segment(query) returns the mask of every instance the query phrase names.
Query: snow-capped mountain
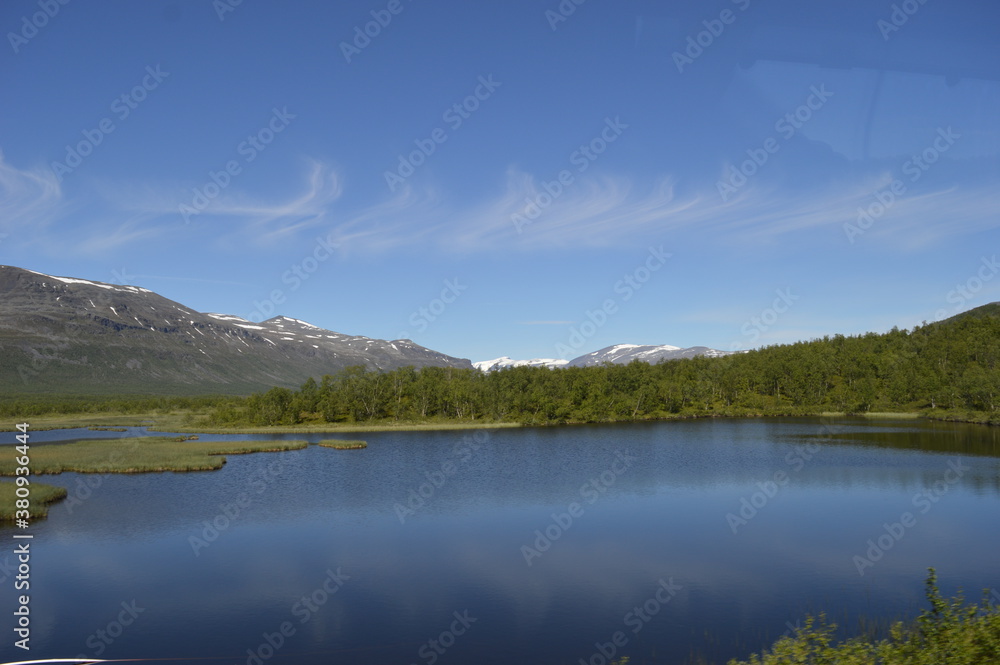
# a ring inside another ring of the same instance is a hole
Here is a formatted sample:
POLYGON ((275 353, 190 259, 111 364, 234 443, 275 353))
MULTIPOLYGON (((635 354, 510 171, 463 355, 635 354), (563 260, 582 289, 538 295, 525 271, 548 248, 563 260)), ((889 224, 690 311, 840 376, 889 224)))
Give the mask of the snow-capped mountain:
POLYGON ((310 376, 317 377, 354 365, 389 370, 409 365, 471 368, 471 362, 432 351, 407 340, 390 341, 333 332, 283 315, 256 323, 231 314, 201 313, 142 288, 48 275, 14 267, 0 265, 0 392, 121 393, 243 393, 278 386, 297 387, 310 376))
POLYGON ((610 362, 616 364, 627 364, 635 360, 639 360, 653 364, 665 360, 671 360, 698 356, 721 357, 729 353, 703 346, 684 348, 668 345, 643 345, 621 344, 606 347, 597 351, 580 356, 570 361, 567 366, 574 367, 598 365, 610 362))
POLYGON ((570 361, 562 359, 543 359, 521 360, 514 360, 509 357, 504 356, 496 359, 484 361, 474 362, 473 366, 482 371, 487 371, 511 367, 530 366, 563 367, 567 365, 570 361))
POLYGON ((654 364, 662 360, 671 360, 698 356, 717 357, 729 355, 727 352, 700 346, 685 348, 668 345, 645 345, 621 344, 607 347, 578 357, 571 360, 549 359, 523 360, 513 360, 508 357, 472 363, 477 368, 484 371, 520 366, 577 367, 600 365, 605 363, 626 364, 638 360, 654 364))

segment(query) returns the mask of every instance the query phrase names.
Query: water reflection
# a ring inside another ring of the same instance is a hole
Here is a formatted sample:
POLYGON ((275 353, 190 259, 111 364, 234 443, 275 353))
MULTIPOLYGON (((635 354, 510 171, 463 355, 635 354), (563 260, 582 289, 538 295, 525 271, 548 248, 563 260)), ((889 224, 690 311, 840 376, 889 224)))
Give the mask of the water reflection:
MULTIPOLYGON (((232 457, 220 472, 109 477, 70 513, 58 506, 36 527, 39 652, 46 655, 88 653, 87 638, 114 617, 122 601, 134 599, 146 610, 102 657, 231 656, 242 662, 287 620, 295 629, 278 652, 295 663, 427 662, 419 650, 449 628, 457 611, 477 618, 440 659, 442 663, 577 663, 622 630, 634 662, 682 663, 693 652, 723 661, 767 644, 810 611, 826 610, 853 629, 861 615, 884 617, 912 614, 921 606, 925 566, 938 566, 945 594, 962 584, 971 594, 1000 582, 998 460, 983 453, 996 443, 993 429, 911 422, 837 421, 846 430, 828 435, 819 419, 716 421, 491 431, 468 450, 470 432, 366 433, 369 447, 361 452, 320 449, 232 457), (915 526, 862 577, 851 560, 905 510, 916 514, 915 526), (912 496, 943 477, 953 459, 969 467, 925 513, 915 507, 912 496), (337 569, 350 578, 303 622, 293 609, 337 569), (767 499, 735 534, 727 518, 757 491, 767 499), (634 620, 663 580, 677 589, 648 621, 634 620), (788 479, 768 496, 777 471, 788 479), (541 553, 526 563, 524 546, 541 553), (623 470, 621 454, 634 460, 623 470)), ((71 488, 83 478, 77 473, 46 478, 71 488)))

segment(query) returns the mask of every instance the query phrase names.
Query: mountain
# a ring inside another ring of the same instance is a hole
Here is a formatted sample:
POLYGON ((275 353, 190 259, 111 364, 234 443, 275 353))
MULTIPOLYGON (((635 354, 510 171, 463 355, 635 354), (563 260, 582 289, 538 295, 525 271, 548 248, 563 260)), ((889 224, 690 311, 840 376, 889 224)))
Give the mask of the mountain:
POLYGON ((607 347, 594 352, 577 357, 569 362, 567 366, 574 367, 600 365, 608 362, 616 364, 627 364, 635 360, 639 360, 653 364, 665 360, 673 360, 698 356, 717 357, 728 355, 730 353, 703 346, 684 348, 667 345, 644 345, 620 344, 607 347))
POLYGON ((667 345, 643 345, 621 344, 607 347, 591 353, 580 356, 571 360, 548 359, 516 360, 506 357, 472 363, 476 368, 483 371, 522 366, 577 367, 600 365, 605 363, 626 364, 638 360, 654 364, 662 360, 671 360, 698 356, 717 357, 728 355, 730 353, 702 346, 683 348, 667 345))
POLYGON ((1000 301, 980 306, 974 308, 930 324, 932 326, 938 326, 952 324, 963 320, 1000 317, 1000 301))
POLYGON ((485 361, 474 362, 473 366, 482 371, 487 371, 512 367, 529 366, 564 367, 570 362, 562 359, 543 359, 521 360, 514 360, 507 356, 499 358, 485 361))
POLYGON ((298 387, 309 377, 318 377, 353 365, 388 370, 410 365, 471 368, 471 362, 432 351, 407 340, 388 341, 333 332, 282 315, 257 324, 234 315, 200 313, 143 288, 52 276, 10 266, 0 266, 0 393, 163 394, 242 394, 275 386, 298 387))

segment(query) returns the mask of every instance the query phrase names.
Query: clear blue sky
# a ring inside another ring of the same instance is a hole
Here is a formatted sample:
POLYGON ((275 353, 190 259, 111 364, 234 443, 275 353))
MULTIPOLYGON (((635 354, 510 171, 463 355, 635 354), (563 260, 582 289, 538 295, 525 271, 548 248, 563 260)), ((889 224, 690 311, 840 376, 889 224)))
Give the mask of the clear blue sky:
POLYGON ((201 311, 255 317, 280 313, 340 332, 392 339, 404 336, 438 351, 473 359, 555 357, 560 344, 582 354, 614 343, 705 345, 726 349, 911 326, 1000 299, 1000 231, 1000 5, 990 0, 807 3, 788 0, 645 1, 570 0, 272 2, 7 0, 0 5, 0 263, 58 275, 140 285, 201 311))

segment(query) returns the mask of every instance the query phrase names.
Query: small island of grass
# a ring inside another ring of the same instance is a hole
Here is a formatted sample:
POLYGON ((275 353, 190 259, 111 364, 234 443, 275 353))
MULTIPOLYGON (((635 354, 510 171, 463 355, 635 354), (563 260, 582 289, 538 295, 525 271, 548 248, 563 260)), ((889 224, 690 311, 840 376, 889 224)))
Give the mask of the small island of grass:
MULTIPOLYGON (((65 472, 94 473, 137 473, 207 471, 220 469, 226 462, 224 455, 299 450, 308 446, 305 440, 267 441, 207 442, 186 440, 182 441, 169 437, 139 437, 131 438, 86 440, 68 444, 37 446, 31 449, 31 470, 33 475, 58 474, 65 472)), ((30 513, 32 518, 47 517, 47 505, 65 498, 68 492, 65 488, 32 482, 30 486, 30 513)), ((14 482, 0 482, 0 521, 14 520, 16 507, 15 486, 14 482)), ((0 476, 13 476, 16 468, 14 458, 0 460, 0 476)))
MULTIPOLYGON (((68 491, 64 488, 41 483, 32 482, 30 486, 30 501, 29 514, 30 518, 43 518, 47 516, 49 505, 66 498, 68 491)), ((17 497, 15 493, 17 488, 16 484, 12 482, 0 482, 0 522, 11 521, 15 520, 16 503, 17 497)))
MULTIPOLYGON (((301 440, 277 441, 247 441, 227 442, 179 441, 170 437, 140 437, 132 438, 87 440, 68 444, 39 446, 32 449, 31 468, 33 474, 58 474, 64 472, 97 473, 132 473, 204 471, 220 469, 226 462, 224 455, 287 451, 305 448, 309 444, 301 440)), ((0 460, 0 476, 12 476, 15 468, 14 458, 0 460)))
POLYGON ((347 440, 327 439, 319 442, 318 445, 339 450, 347 450, 362 449, 367 447, 367 442, 362 440, 347 440))

